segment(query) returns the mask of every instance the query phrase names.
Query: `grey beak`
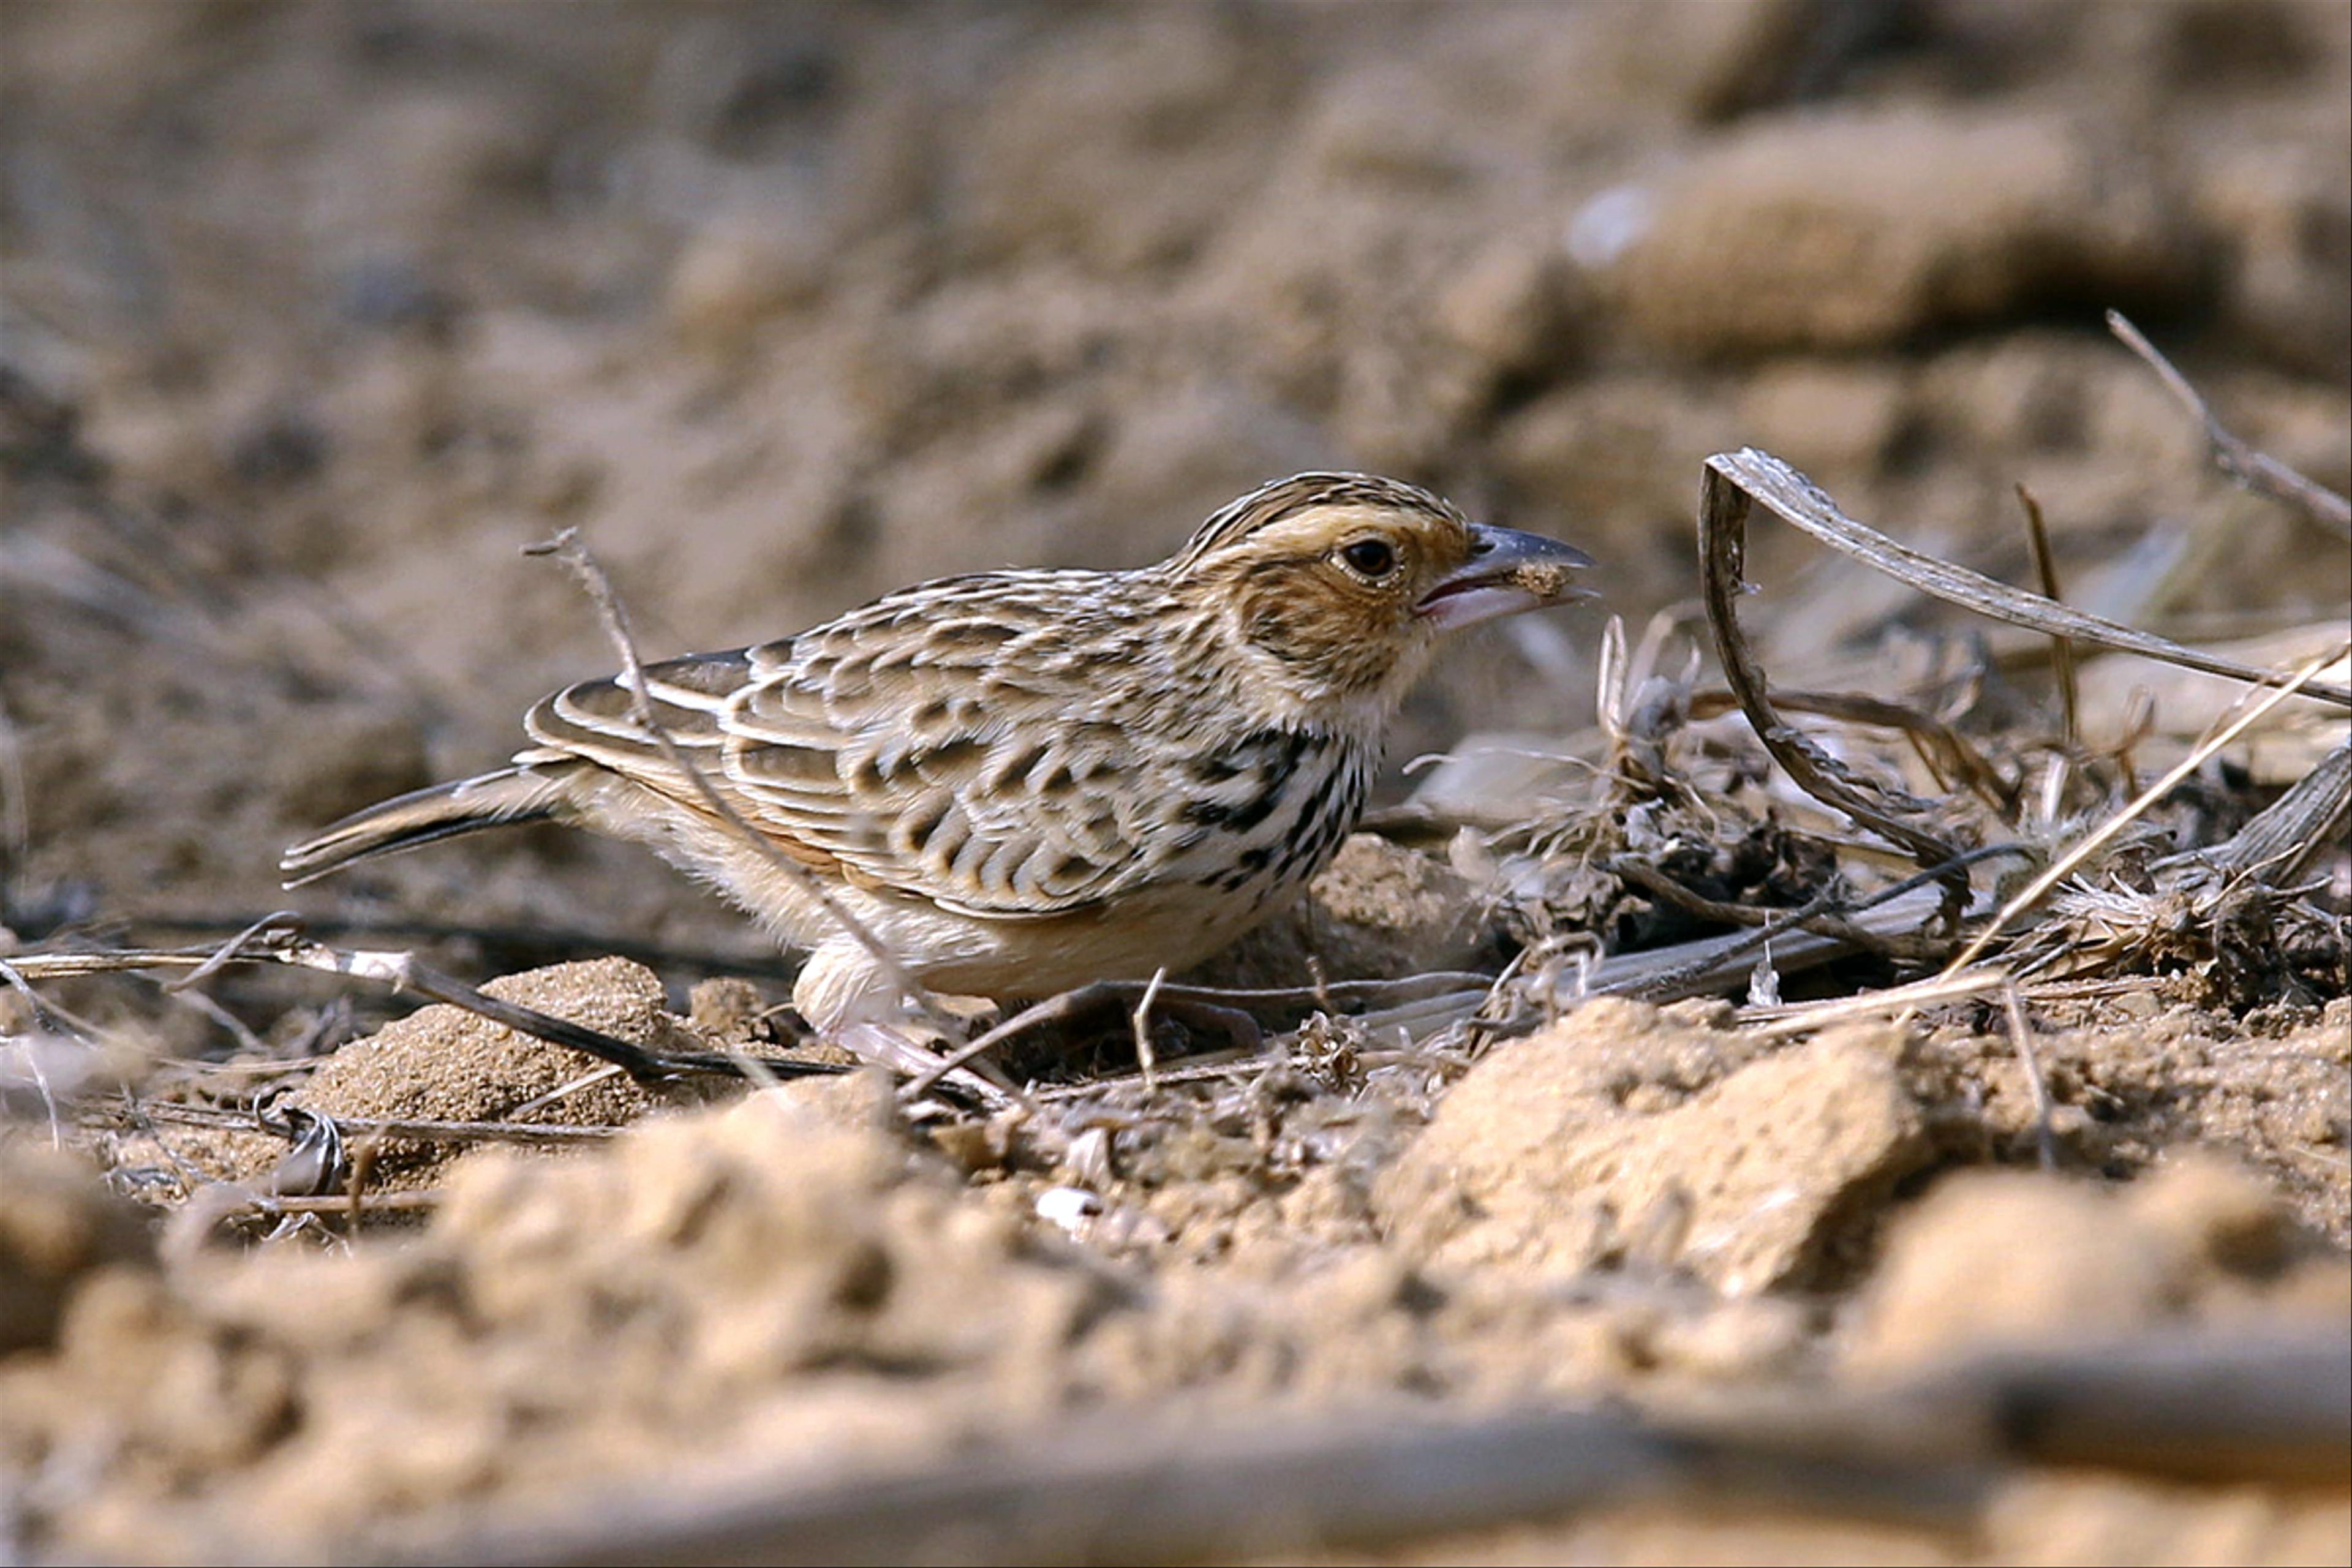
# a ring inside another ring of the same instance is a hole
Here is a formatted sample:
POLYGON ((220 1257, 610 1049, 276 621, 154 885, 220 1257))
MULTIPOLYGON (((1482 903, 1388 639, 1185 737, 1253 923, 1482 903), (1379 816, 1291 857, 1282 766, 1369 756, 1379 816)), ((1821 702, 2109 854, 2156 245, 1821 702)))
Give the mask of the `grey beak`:
POLYGON ((1590 570, 1598 564, 1588 553, 1576 547, 1545 536, 1515 530, 1475 524, 1472 525, 1473 551, 1471 560, 1446 581, 1469 578, 1488 579, 1505 577, 1524 568, 1539 567, 1564 570, 1590 570))
POLYGON ((1418 604, 1415 610, 1425 621, 1444 631, 1503 616, 1598 595, 1573 582, 1573 574, 1597 563, 1582 550, 1548 537, 1513 530, 1473 524, 1471 558, 1440 581, 1418 604))

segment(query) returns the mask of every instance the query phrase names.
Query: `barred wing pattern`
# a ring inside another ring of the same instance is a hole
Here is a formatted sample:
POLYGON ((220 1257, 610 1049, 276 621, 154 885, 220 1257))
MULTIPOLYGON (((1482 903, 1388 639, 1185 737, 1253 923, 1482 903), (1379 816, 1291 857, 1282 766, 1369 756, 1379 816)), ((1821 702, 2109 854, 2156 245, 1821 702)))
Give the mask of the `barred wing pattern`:
MULTIPOLYGON (((1027 572, 950 579, 894 595, 792 639, 650 666, 646 681, 658 722, 734 808, 787 854, 860 886, 925 899, 950 911, 994 919, 1066 915, 1160 886, 1194 884, 1228 898, 1266 892, 1318 870, 1361 809, 1376 760, 1369 746, 1318 729, 1217 724, 1235 706, 1211 687, 1173 601, 1089 572, 1027 572)), ((630 693, 612 679, 578 684, 540 703, 525 721, 537 746, 516 756, 523 766, 587 759, 691 809, 698 795, 634 719, 630 693)))

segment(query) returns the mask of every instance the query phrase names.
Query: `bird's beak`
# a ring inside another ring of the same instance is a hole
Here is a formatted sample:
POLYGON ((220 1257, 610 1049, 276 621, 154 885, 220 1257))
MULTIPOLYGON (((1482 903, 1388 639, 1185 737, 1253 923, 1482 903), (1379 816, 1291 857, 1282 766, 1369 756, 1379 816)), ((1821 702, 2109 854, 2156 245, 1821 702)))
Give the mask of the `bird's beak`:
POLYGON ((1415 606, 1415 614, 1439 630, 1451 630, 1535 608, 1597 596, 1596 591, 1575 584, 1572 574, 1597 565, 1582 550, 1543 536, 1512 530, 1473 524, 1470 560, 1441 580, 1415 606))

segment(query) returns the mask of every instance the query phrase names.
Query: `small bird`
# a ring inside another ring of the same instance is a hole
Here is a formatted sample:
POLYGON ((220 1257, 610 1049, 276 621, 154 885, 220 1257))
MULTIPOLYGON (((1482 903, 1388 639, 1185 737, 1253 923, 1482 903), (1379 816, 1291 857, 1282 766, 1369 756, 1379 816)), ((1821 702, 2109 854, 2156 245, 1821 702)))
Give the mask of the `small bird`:
POLYGON ((1592 595, 1573 581, 1591 558, 1551 538, 1477 524, 1425 489, 1375 476, 1310 472, 1268 484, 1219 510, 1167 561, 1128 571, 998 571, 940 579, 896 592, 788 639, 646 666, 644 693, 681 758, 801 875, 746 842, 638 721, 626 677, 579 683, 538 702, 523 721, 532 743, 499 770, 399 796, 347 817, 284 853, 286 885, 296 887, 361 859, 499 825, 551 819, 642 842, 733 900, 784 944, 810 949, 793 1000, 812 1026, 863 1055, 905 1059, 884 1047, 912 1017, 897 977, 811 889, 819 885, 879 940, 905 975, 933 990, 1003 999, 1040 997, 1097 979, 1139 979, 1203 958, 1284 905, 1332 858, 1366 805, 1387 723, 1443 640, 1463 626, 1592 595))

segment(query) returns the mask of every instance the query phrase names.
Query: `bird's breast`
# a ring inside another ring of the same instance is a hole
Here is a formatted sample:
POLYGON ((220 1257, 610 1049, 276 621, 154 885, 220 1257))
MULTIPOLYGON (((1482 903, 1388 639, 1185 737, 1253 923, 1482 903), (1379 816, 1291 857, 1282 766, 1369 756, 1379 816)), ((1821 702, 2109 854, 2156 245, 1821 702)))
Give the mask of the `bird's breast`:
POLYGON ((1193 792, 1183 809, 1183 818, 1196 829, 1186 857, 1196 861, 1194 885, 1224 896, 1268 902, 1303 883, 1328 863, 1364 808, 1377 759, 1372 748, 1328 731, 1267 729, 1250 733, 1226 747, 1204 752, 1192 768, 1193 792))

